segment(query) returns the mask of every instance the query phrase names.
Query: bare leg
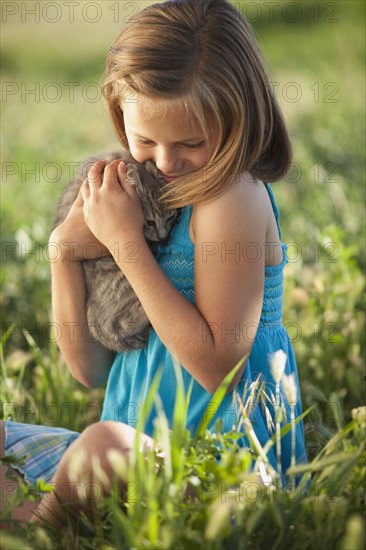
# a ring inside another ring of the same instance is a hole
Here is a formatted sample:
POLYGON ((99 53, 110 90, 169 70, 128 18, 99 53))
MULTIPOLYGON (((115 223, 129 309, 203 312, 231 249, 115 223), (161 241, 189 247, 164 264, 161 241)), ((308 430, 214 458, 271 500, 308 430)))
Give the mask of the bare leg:
MULTIPOLYGON (((17 492, 18 488, 18 482, 8 479, 6 476, 9 466, 5 465, 0 466, 0 490, 1 494, 0 503, 1 512, 4 508, 12 499, 17 492)), ((29 522, 32 516, 39 504, 39 502, 31 502, 27 501, 22 503, 12 510, 10 519, 29 522)), ((0 420, 0 457, 4 455, 5 445, 5 423, 0 420)), ((17 471, 12 468, 12 472, 18 478, 23 480, 25 478, 17 471)), ((3 525, 4 529, 7 526, 3 525)))
MULTIPOLYGON (((127 464, 136 435, 136 430, 128 425, 111 421, 105 421, 96 423, 86 428, 81 434, 68 448, 62 458, 56 473, 52 481, 54 488, 53 492, 44 496, 32 521, 39 521, 39 517, 57 527, 64 523, 64 516, 56 495, 64 502, 68 502, 77 510, 88 510, 92 501, 102 497, 111 491, 114 480, 114 471, 107 457, 107 451, 113 449, 121 453, 127 464), (89 489, 94 488, 94 495, 89 489)), ((151 437, 141 434, 141 446, 152 447, 154 443, 151 437)))

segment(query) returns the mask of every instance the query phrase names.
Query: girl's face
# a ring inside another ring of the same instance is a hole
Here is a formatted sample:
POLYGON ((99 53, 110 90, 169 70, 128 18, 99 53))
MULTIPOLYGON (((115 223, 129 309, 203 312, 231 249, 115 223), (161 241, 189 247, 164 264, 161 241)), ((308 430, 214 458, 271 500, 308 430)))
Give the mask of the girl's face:
POLYGON ((126 134, 132 156, 140 163, 144 163, 149 160, 154 162, 167 184, 178 177, 187 175, 203 167, 209 160, 213 151, 214 143, 209 144, 205 139, 203 132, 198 123, 191 120, 187 120, 186 113, 183 107, 179 105, 173 106, 168 102, 164 105, 160 99, 158 104, 153 99, 135 95, 132 101, 125 101, 122 106, 126 134))

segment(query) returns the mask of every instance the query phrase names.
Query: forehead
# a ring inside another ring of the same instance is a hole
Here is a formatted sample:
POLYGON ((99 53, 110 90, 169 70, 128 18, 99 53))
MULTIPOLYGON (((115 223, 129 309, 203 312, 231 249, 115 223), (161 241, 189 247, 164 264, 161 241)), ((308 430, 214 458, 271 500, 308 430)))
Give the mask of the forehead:
POLYGON ((188 99, 184 98, 159 98, 150 97, 134 94, 134 95, 124 99, 120 105, 124 114, 125 121, 130 126, 143 124, 153 124, 160 123, 169 124, 190 130, 203 132, 203 129, 197 117, 192 114, 194 112, 188 99))

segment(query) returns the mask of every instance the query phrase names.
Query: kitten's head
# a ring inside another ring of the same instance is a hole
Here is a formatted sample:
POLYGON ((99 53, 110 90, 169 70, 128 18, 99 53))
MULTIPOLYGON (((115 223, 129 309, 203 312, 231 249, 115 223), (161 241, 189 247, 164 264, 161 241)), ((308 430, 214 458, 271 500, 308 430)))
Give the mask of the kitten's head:
POLYGON ((144 235, 149 241, 157 242, 167 237, 174 222, 178 215, 178 210, 173 210, 167 211, 158 199, 160 195, 162 186, 165 182, 159 175, 157 168, 150 160, 144 166, 136 163, 129 163, 126 165, 127 169, 127 173, 130 184, 134 186, 139 196, 145 219, 144 228, 144 235))

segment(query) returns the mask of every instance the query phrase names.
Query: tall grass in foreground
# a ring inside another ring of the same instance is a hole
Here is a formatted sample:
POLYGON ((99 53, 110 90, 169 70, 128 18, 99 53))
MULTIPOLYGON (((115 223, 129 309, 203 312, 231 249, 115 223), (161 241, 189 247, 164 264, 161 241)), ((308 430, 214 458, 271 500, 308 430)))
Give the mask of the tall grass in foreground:
MULTIPOLYGON (((128 465, 117 450, 109 450, 108 457, 116 474, 111 496, 102 499, 96 490, 92 519, 81 513, 77 515, 66 505, 67 527, 57 532, 49 525, 23 525, 9 520, 11 508, 23 500, 39 500, 39 489, 46 493, 51 489, 43 484, 30 488, 19 483, 19 491, 13 502, 9 502, 0 521, 13 526, 13 531, 2 534, 2 546, 8 549, 31 548, 55 550, 59 548, 85 549, 168 549, 227 550, 280 548, 359 550, 363 549, 364 531, 362 513, 364 502, 362 489, 366 468, 364 434, 366 421, 364 408, 354 409, 352 422, 340 427, 308 465, 292 465, 287 473, 291 481, 295 475, 300 483, 282 488, 276 472, 266 461, 266 452, 250 434, 254 432, 246 412, 261 388, 255 383, 242 406, 243 424, 251 444, 250 448, 238 448, 238 431, 222 434, 219 423, 212 432, 207 429, 212 417, 209 405, 196 434, 192 435, 184 428, 189 396, 184 391, 179 368, 176 368, 178 383, 172 430, 170 430, 160 402, 155 397, 160 378, 154 380, 138 426, 138 433, 143 432, 144 423, 153 404, 159 409, 155 436, 156 448, 141 452, 138 436, 128 465), (123 495, 120 488, 122 483, 126 487, 123 495)), ((82 453, 73 464, 73 478, 82 489, 88 482, 83 476, 83 458, 82 453)), ((212 398, 217 407, 225 394, 233 376, 232 371, 212 398)), ((278 436, 293 428, 294 418, 286 427, 283 423, 268 445, 276 446, 278 436)), ((42 355, 37 357, 46 378, 50 366, 47 358, 42 355)), ((94 472, 96 479, 103 481, 103 471, 95 463, 94 472)), ((60 392, 66 391, 66 383, 60 379, 60 392)), ((36 346, 30 341, 32 354, 36 353, 36 346)), ((7 371, 3 360, 3 375, 7 371)))

